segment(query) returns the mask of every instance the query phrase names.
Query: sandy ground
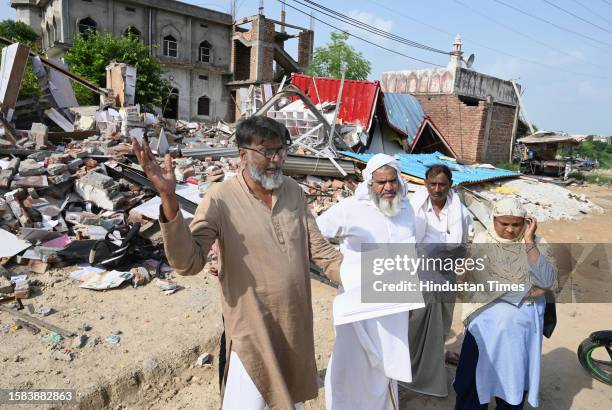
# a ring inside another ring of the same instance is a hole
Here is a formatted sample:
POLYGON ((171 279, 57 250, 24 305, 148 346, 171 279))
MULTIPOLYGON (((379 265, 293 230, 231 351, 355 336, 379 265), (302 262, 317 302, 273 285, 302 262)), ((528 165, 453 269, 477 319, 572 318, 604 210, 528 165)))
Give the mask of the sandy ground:
MULTIPOLYGON (((579 365, 576 354, 576 350, 581 341, 593 331, 612 327, 612 299, 610 304, 561 304, 557 306, 558 324, 551 339, 544 339, 542 362, 541 400, 540 409, 549 410, 593 410, 612 408, 612 388, 590 378, 579 365)), ((540 224, 539 231, 549 242, 566 243, 577 243, 612 242, 612 188, 589 186, 570 188, 576 192, 585 194, 595 203, 605 209, 607 213, 590 215, 579 221, 552 221, 540 224)), ((333 328, 331 318, 331 303, 336 291, 313 280, 313 303, 315 322, 315 338, 317 363, 322 381, 334 340, 333 328)), ((154 409, 189 409, 204 408, 217 409, 219 405, 218 396, 218 384, 216 380, 203 389, 201 385, 193 384, 180 391, 173 399, 154 409)), ((438 410, 453 409, 455 395, 450 387, 451 394, 446 398, 436 398, 414 393, 400 387, 400 409, 438 410)), ((460 319, 460 310, 455 308, 455 316, 447 349, 459 352, 461 346, 463 329, 460 319)), ((323 387, 317 399, 306 403, 305 408, 315 410, 325 409, 323 387)), ((454 376, 455 368, 447 368, 450 382, 454 376)))
MULTIPOLYGON (((0 388, 43 388, 60 387, 76 389, 82 399, 81 408, 146 409, 219 409, 219 388, 217 378, 218 342, 221 326, 217 289, 212 277, 180 277, 176 280, 187 288, 167 297, 151 284, 138 289, 127 288, 103 292, 80 289, 66 277, 66 273, 56 271, 54 275, 40 275, 40 280, 46 284, 41 294, 26 302, 53 307, 57 311, 44 319, 59 326, 88 335, 90 342, 82 349, 70 349, 70 341, 63 341, 62 347, 74 353, 73 362, 58 361, 51 358, 53 350, 43 338, 45 331, 35 336, 24 329, 4 332, 5 326, 13 323, 13 319, 0 311, 0 376, 0 388), (201 352, 213 352, 213 362, 201 368, 194 363, 201 352), (105 337, 119 331, 122 343, 115 347, 104 341, 105 337), (84 322, 92 326, 90 331, 79 331, 84 322), (97 346, 91 346, 91 339, 101 339, 97 346)), ((612 409, 612 388, 589 378, 579 365, 575 352, 579 343, 593 331, 612 327, 612 304, 561 304, 557 306, 558 323, 553 337, 544 341, 542 364, 541 409, 612 409)), ((558 221, 541 224, 539 232, 551 242, 612 242, 612 189, 590 186, 571 188, 577 192, 583 193, 607 210, 607 214, 591 215, 580 221, 558 221)), ((313 300, 317 365, 322 379, 334 340, 330 306, 336 290, 313 280, 313 300)), ((441 399, 400 390, 400 409, 452 409, 455 395, 441 399)), ((462 325, 456 308, 451 337, 447 344, 449 350, 459 351, 462 339, 462 325)), ((305 403, 305 409, 324 409, 324 391, 321 387, 318 399, 305 403)), ((454 377, 454 368, 448 368, 449 380, 454 377)))

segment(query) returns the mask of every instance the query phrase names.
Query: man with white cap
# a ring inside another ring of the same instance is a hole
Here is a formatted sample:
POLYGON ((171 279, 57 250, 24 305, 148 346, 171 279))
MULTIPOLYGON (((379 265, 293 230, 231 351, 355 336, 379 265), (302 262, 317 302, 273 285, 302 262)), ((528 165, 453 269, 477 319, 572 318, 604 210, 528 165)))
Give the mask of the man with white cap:
MULTIPOLYGON (((335 326, 336 340, 327 370, 325 381, 326 406, 328 410, 378 410, 397 409, 397 380, 411 382, 410 352, 408 346, 408 311, 335 326)), ((364 181, 358 187, 354 195, 341 201, 322 214, 317 220, 320 231, 327 238, 337 238, 340 242, 340 250, 344 257, 340 272, 342 283, 339 294, 361 286, 361 243, 415 243, 414 213, 406 198, 407 188, 401 176, 399 164, 392 156, 377 153, 368 162, 363 174, 364 181)))

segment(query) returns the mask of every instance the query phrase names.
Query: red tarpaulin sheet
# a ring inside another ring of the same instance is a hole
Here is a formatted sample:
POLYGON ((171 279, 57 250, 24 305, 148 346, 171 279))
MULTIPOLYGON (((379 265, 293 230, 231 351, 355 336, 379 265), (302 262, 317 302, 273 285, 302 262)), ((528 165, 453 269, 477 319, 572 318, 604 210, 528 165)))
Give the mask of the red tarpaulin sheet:
MULTIPOLYGON (((357 124, 364 127, 366 132, 370 129, 372 119, 379 90, 379 81, 368 82, 370 81, 345 80, 343 90, 340 110, 338 116, 345 123, 357 124)), ((293 73, 291 82, 299 88, 311 99, 314 104, 321 102, 337 102, 341 79, 315 77, 316 89, 313 82, 313 78, 305 75, 293 73), (317 90, 319 98, 317 98, 317 90)))

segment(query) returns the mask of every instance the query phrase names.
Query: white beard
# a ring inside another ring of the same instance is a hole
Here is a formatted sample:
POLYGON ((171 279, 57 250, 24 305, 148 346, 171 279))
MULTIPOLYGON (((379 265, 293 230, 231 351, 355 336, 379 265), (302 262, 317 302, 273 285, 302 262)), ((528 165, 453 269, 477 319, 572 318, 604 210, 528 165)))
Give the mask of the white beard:
POLYGON ((283 181, 283 174, 281 169, 279 168, 277 172, 272 176, 268 176, 265 172, 260 172, 254 165, 250 164, 248 166, 249 172, 252 178, 256 181, 260 183, 265 190, 272 190, 276 189, 280 187, 283 181))
POLYGON ((398 191, 393 199, 387 199, 379 197, 372 189, 373 188, 369 187, 369 194, 370 198, 383 214, 388 217, 393 217, 399 214, 401 210, 400 204, 402 195, 401 194, 401 189, 398 191))

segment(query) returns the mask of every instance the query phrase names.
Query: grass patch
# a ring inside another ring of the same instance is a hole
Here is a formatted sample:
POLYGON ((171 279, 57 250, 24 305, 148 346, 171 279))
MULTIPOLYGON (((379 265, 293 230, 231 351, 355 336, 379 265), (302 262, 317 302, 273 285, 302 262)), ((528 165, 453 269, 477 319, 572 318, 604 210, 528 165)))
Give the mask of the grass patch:
POLYGON ((602 174, 594 173, 595 172, 589 173, 585 173, 576 171, 569 174, 569 177, 577 180, 582 181, 593 184, 602 185, 612 186, 612 176, 602 174))
POLYGON ((512 171, 519 172, 519 169, 520 165, 518 164, 507 162, 505 163, 496 164, 495 166, 498 168, 512 171))
POLYGON ((600 168, 607 169, 612 168, 612 144, 599 141, 590 141, 588 140, 581 143, 578 147, 573 150, 574 155, 579 155, 583 158, 598 160, 600 168))

